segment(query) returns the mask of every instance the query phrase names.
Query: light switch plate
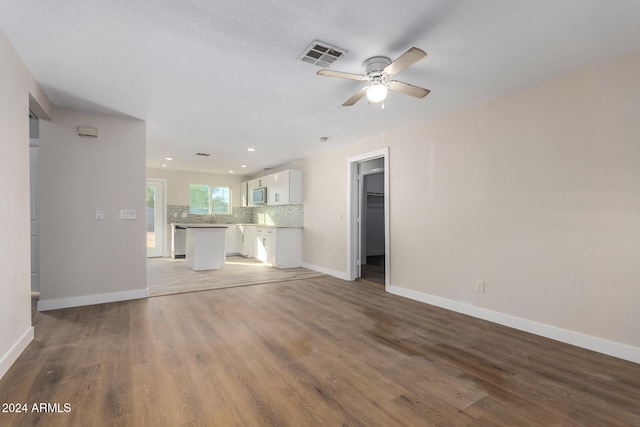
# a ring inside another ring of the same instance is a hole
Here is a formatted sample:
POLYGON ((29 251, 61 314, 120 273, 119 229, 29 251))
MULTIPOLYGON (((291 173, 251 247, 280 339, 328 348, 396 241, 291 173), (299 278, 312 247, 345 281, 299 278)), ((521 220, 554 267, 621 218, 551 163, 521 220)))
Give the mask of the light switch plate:
POLYGON ((136 211, 134 210, 124 209, 120 211, 120 219, 123 220, 135 220, 136 218, 136 211))
POLYGON ((95 212, 95 219, 99 221, 102 221, 104 219, 104 215, 103 210, 97 209, 95 212))

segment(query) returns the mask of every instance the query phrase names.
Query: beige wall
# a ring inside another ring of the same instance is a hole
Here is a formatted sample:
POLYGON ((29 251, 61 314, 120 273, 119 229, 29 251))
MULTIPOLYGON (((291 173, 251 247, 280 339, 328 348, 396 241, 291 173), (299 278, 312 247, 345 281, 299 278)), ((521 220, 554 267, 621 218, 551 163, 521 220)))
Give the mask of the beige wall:
POLYGON ((232 197, 232 206, 240 206, 242 201, 241 185, 242 177, 233 175, 227 175, 182 171, 174 171, 165 169, 149 168, 147 171, 147 178, 158 178, 167 180, 167 204, 176 205, 189 205, 189 184, 206 184, 220 186, 231 187, 232 197))
POLYGON ((296 165, 305 172, 304 263, 346 273, 346 221, 340 222, 336 217, 347 213, 347 157, 388 146, 390 150, 391 285, 409 293, 480 309, 551 328, 619 344, 640 356, 639 309, 640 241, 640 123, 637 116, 640 109, 640 54, 635 54, 441 117, 423 122, 338 151, 310 158, 296 165), (475 293, 475 282, 486 282, 486 294, 475 293), (329 251, 336 255, 331 262, 329 251))
POLYGON ((0 211, 0 300, 0 378, 34 337, 31 324, 30 279, 30 225, 29 122, 28 113, 30 106, 45 118, 50 112, 51 106, 5 36, 0 31, 0 144, 2 151, 0 158, 0 191, 3 207, 0 211))
POLYGON ((41 291, 39 310, 146 297, 146 207, 145 203, 146 123, 138 120, 55 108, 53 122, 40 122, 41 258, 41 291), (98 128, 99 138, 77 136, 77 126, 92 126, 98 128), (136 210, 136 220, 120 220, 121 209, 136 210), (103 210, 104 220, 96 221, 96 209, 103 210))
MULTIPOLYGON (((233 175, 211 174, 207 173, 184 171, 174 171, 165 169, 147 168, 147 178, 156 178, 166 180, 167 205, 179 205, 188 206, 190 202, 189 188, 190 184, 204 184, 229 187, 231 188, 232 202, 232 209, 236 206, 241 206, 242 200, 241 183, 242 177, 233 175)), ((180 222, 180 219, 168 218, 165 222, 164 236, 165 246, 164 256, 170 256, 171 240, 171 231, 170 222, 180 222)))

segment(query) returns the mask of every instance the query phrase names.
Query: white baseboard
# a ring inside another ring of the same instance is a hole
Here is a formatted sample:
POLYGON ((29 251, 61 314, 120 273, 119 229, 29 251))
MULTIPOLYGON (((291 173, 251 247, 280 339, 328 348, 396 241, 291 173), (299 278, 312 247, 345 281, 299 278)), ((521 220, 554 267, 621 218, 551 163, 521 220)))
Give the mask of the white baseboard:
POLYGON ((327 268, 306 263, 302 262, 302 267, 332 276, 343 280, 350 281, 347 275, 347 273, 327 268))
POLYGON ((502 313, 463 303, 396 286, 387 286, 386 290, 390 293, 478 318, 530 333, 615 357, 636 363, 640 363, 640 348, 635 347, 564 329, 502 313))
POLYGON ((43 300, 42 299, 38 301, 38 311, 45 311, 66 308, 90 305, 146 298, 149 296, 149 292, 147 288, 143 289, 125 291, 102 294, 97 294, 74 297, 43 300))
POLYGON ((34 329, 31 325, 23 334, 14 344, 0 359, 0 378, 2 378, 9 369, 22 353, 33 339, 34 337, 34 329))

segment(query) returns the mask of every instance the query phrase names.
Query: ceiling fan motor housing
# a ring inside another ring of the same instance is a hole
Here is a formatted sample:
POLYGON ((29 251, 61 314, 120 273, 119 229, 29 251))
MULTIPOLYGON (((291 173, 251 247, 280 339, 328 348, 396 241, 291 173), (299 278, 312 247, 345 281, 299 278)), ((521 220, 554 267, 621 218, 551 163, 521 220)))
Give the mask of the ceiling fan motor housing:
POLYGON ((373 57, 366 60, 363 64, 364 69, 367 76, 381 75, 385 67, 391 64, 391 60, 388 58, 380 56, 376 56, 378 57, 373 57))

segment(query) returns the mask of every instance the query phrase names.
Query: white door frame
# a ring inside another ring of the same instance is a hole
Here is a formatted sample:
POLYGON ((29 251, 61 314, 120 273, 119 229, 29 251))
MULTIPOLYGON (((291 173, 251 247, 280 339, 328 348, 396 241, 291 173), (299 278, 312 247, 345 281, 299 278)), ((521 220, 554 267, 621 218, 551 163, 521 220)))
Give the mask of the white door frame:
MULTIPOLYGON (((155 208, 154 219, 159 207, 160 212, 159 219, 162 226, 156 229, 156 234, 159 228, 161 234, 160 239, 156 239, 156 245, 160 245, 159 249, 160 256, 167 257, 168 255, 166 249, 167 247, 166 242, 168 234, 168 226, 166 222, 167 202, 167 180, 158 178, 146 178, 146 186, 149 186, 150 183, 158 183, 162 185, 162 200, 158 208, 157 204, 155 208)), ((146 211, 145 213, 145 219, 146 217, 146 211)))
POLYGON ((30 138, 30 191, 31 243, 31 292, 40 292, 40 256, 39 233, 40 229, 39 222, 39 196, 39 139, 30 138))
POLYGON ((384 158, 384 190, 385 194, 384 201, 385 243, 385 288, 390 286, 390 205, 389 176, 390 178, 389 164, 389 147, 385 148, 353 156, 347 159, 347 165, 348 169, 347 174, 348 179, 347 186, 347 215, 348 219, 347 226, 347 275, 350 280, 355 280, 360 274, 361 230, 360 212, 361 212, 362 183, 359 174, 359 163, 378 158, 384 158))

